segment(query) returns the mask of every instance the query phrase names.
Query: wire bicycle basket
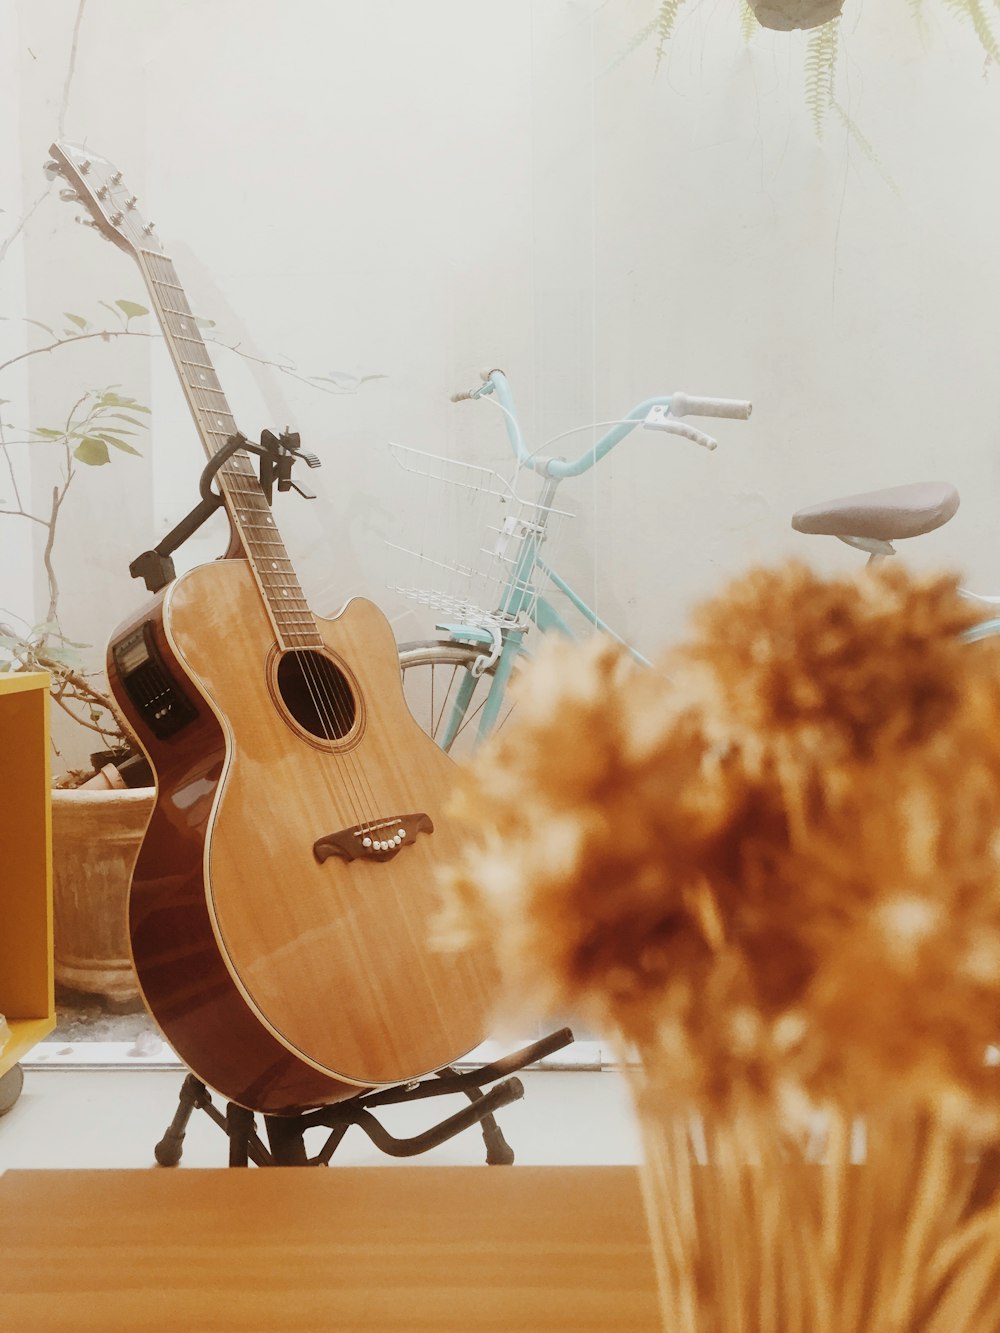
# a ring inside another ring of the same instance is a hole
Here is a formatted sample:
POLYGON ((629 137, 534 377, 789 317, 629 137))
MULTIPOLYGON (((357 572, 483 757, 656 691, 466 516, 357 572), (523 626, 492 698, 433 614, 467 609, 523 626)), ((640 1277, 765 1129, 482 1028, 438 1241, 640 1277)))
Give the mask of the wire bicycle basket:
POLYGON ((408 474, 407 512, 419 511, 423 516, 422 531, 412 544, 385 541, 396 557, 397 573, 388 584, 398 594, 446 616, 450 621, 492 631, 524 623, 534 610, 544 576, 537 563, 538 552, 570 512, 524 498, 510 482, 495 470, 391 442, 390 455, 401 470, 408 474))

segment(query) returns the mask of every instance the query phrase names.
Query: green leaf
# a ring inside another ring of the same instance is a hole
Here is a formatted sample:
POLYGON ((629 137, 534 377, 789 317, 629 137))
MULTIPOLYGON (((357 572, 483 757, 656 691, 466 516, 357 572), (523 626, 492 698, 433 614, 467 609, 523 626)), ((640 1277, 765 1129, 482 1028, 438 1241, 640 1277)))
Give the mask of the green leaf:
POLYGON ((88 466, 100 466, 109 463, 110 457, 106 443, 102 440, 94 437, 86 437, 74 451, 74 457, 88 466))
POLYGON ((96 400, 101 407, 121 407, 136 412, 149 413, 150 409, 138 403, 135 399, 117 394, 109 388, 96 400))
POLYGON ((111 445, 121 451, 126 452, 138 457, 142 456, 140 452, 131 445, 118 437, 104 432, 96 432, 94 438, 111 445))
POLYGON ((47 438, 55 439, 62 438, 66 435, 65 431, 49 428, 36 428, 34 434, 47 438))
POLYGON ((78 315, 68 312, 64 312, 66 318, 81 331, 88 329, 88 321, 84 318, 78 315))
POLYGON ((144 316, 150 313, 148 308, 131 301, 119 299, 115 303, 125 314, 129 318, 144 316))
MULTIPOLYGON (((133 417, 121 412, 109 413, 109 418, 124 421, 141 429, 148 429, 148 424, 133 417)), ((133 433, 131 432, 123 432, 126 433, 133 433)))
POLYGON ((79 663, 79 656, 71 651, 51 645, 47 645, 45 649, 45 656, 62 665, 71 667, 79 663))
POLYGON ((45 331, 51 336, 55 336, 53 328, 35 319, 26 319, 25 322, 38 327, 45 331))

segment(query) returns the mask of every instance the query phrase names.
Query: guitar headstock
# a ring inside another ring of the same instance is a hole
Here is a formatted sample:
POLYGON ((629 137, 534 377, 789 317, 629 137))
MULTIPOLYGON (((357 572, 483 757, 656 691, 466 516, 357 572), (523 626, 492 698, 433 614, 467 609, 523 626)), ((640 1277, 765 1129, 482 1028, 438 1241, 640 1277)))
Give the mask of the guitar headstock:
POLYGON ((107 160, 74 143, 59 140, 50 146, 51 161, 44 166, 47 174, 61 176, 68 185, 60 191, 60 197, 69 201, 83 203, 91 217, 77 220, 98 230, 108 239, 136 258, 140 250, 162 252, 163 248, 155 234, 153 224, 145 219, 137 208, 137 198, 123 179, 123 173, 107 160))

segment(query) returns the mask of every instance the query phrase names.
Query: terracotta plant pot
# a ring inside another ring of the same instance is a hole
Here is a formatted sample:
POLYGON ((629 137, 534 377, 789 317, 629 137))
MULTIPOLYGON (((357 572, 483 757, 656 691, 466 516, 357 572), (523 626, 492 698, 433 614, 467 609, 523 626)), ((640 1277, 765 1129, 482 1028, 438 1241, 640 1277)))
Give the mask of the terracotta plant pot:
POLYGON ((115 1008, 137 1003, 139 991, 131 960, 127 921, 127 899, 132 868, 156 797, 152 787, 132 790, 89 788, 52 791, 53 849, 54 943, 55 982, 75 992, 102 996, 115 1008))
POLYGON ((845 0, 747 0, 760 24, 765 27, 782 31, 797 29, 809 29, 818 27, 840 16, 845 0))

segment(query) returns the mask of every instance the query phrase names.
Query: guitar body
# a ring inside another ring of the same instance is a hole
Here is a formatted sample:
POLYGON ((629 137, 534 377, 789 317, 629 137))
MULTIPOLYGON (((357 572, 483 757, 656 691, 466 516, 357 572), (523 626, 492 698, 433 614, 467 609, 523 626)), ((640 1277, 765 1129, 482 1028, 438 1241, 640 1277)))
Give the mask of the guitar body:
POLYGON ((282 675, 296 654, 281 650, 247 561, 225 560, 183 574, 141 617, 117 631, 108 650, 110 688, 157 774, 157 800, 134 872, 129 907, 133 958, 146 1003, 171 1045, 201 1079, 231 1100, 261 1112, 281 1114, 343 1100, 364 1088, 407 1082, 449 1063, 484 1039, 496 975, 489 955, 440 951, 431 940, 438 903, 435 868, 457 850, 446 812, 454 765, 421 730, 405 706, 392 627, 371 603, 357 598, 332 620, 314 619, 318 640, 306 663, 305 692, 325 696, 338 724, 315 727, 293 679, 282 675), (339 692, 315 668, 329 661, 339 692))

